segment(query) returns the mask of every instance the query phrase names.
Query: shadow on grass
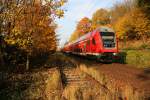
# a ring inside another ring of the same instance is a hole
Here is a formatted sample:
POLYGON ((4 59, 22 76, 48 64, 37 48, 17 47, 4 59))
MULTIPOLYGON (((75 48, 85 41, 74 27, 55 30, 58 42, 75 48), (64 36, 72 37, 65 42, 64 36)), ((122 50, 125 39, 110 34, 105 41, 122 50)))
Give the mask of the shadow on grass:
POLYGON ((147 67, 144 71, 145 74, 150 74, 150 66, 148 69, 147 67))
POLYGON ((140 80, 147 81, 149 81, 150 79, 150 68, 147 68, 143 70, 142 73, 137 76, 140 80))

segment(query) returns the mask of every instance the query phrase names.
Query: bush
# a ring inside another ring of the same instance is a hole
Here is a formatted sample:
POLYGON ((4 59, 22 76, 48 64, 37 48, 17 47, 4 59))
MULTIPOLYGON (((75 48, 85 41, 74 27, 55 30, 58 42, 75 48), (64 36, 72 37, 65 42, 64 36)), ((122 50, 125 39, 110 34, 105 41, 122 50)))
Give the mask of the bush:
POLYGON ((150 50, 127 50, 126 52, 127 54, 126 59, 126 63, 135 66, 133 67, 144 68, 150 67, 150 61, 149 63, 150 59, 150 55, 149 57, 150 53, 150 50))
POLYGON ((150 46, 147 44, 143 44, 138 48, 141 49, 150 49, 150 46))

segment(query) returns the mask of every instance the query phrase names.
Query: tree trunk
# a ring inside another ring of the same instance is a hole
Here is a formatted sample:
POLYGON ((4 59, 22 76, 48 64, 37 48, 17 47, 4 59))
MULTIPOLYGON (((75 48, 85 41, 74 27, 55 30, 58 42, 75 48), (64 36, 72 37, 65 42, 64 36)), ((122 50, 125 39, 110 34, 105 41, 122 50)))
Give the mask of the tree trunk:
POLYGON ((142 38, 143 44, 147 43, 144 41, 146 41, 145 38, 146 40, 145 35, 143 35, 142 38))
POLYGON ((27 54, 26 66, 26 70, 29 70, 29 63, 30 63, 29 59, 29 55, 27 54))
POLYGON ((3 68, 5 64, 4 62, 3 55, 0 49, 0 67, 3 68))

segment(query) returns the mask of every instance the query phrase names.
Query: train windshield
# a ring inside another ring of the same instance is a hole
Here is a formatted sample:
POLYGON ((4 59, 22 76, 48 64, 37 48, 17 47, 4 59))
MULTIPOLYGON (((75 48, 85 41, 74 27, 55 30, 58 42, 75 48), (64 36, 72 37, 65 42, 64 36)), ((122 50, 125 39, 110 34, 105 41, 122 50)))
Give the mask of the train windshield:
POLYGON ((113 32, 100 32, 101 38, 102 36, 103 46, 107 48, 111 48, 115 47, 115 33, 113 32))

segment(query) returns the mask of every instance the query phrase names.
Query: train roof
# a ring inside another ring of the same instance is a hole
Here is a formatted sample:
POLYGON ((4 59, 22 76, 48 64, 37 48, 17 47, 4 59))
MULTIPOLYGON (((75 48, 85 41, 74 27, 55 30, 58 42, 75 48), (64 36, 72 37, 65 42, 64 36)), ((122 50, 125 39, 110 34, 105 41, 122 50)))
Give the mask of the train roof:
POLYGON ((96 30, 100 32, 113 32, 115 31, 111 28, 104 26, 102 26, 96 29, 96 30))
POLYGON ((82 40, 86 40, 84 39, 90 38, 91 34, 91 32, 90 32, 86 34, 80 37, 80 38, 75 41, 76 42, 74 43, 79 42, 82 40))
POLYGON ((75 41, 71 42, 68 44, 67 45, 67 46, 78 43, 79 42, 83 40, 85 40, 89 38, 90 38, 92 32, 90 32, 82 36, 78 39, 75 41))
MULTIPOLYGON (((79 42, 83 40, 85 40, 91 37, 92 32, 90 32, 82 36, 78 39, 75 41, 71 42, 66 45, 67 46, 78 43, 79 42)), ((114 30, 113 29, 106 26, 102 26, 98 28, 97 27, 96 31, 103 32, 114 32, 114 30)))

